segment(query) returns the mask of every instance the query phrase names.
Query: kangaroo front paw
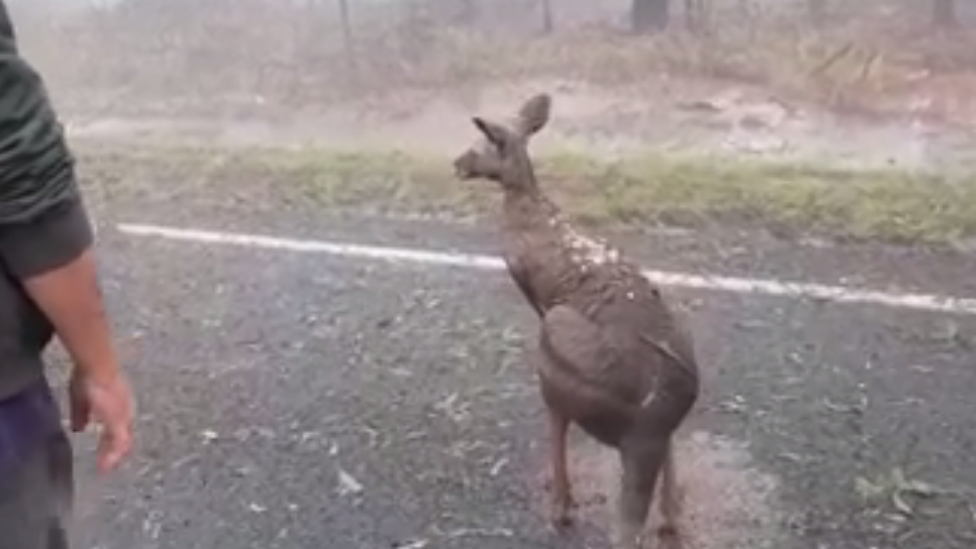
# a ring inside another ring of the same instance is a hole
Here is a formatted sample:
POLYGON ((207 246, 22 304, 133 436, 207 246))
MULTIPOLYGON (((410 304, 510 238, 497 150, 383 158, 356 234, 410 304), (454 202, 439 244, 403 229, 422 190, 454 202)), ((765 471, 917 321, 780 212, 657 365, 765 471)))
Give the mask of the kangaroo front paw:
POLYGON ((549 516, 549 520, 553 528, 557 530, 564 530, 573 526, 574 520, 571 510, 576 506, 571 499, 558 499, 552 501, 550 505, 549 516))
POLYGON ((656 529, 657 545, 658 549, 684 549, 684 544, 677 527, 673 524, 663 524, 656 529))

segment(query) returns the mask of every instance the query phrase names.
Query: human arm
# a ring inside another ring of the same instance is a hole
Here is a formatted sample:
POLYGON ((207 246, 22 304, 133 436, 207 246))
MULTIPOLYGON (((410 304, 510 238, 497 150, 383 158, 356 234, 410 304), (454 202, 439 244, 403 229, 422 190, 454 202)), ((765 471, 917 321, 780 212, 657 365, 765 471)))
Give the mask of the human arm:
POLYGON ((51 207, 42 215, 28 222, 0 227, 0 250, 7 270, 22 283, 27 293, 51 323, 74 363, 70 385, 71 421, 74 431, 84 430, 91 416, 104 427, 99 450, 99 468, 103 471, 113 470, 131 449, 133 405, 131 393, 121 372, 111 339, 111 333, 98 283, 90 226, 80 199, 75 198, 66 203, 51 207))
POLYGON ((15 32, 4 2, 0 0, 0 104, 0 262, 6 274, 19 281, 28 296, 47 319, 73 359, 70 389, 72 427, 77 431, 85 429, 91 416, 104 426, 99 453, 99 466, 104 471, 114 467, 131 448, 132 398, 115 355, 97 279, 97 271, 92 248, 93 236, 73 171, 74 161, 40 75, 17 51, 15 32))

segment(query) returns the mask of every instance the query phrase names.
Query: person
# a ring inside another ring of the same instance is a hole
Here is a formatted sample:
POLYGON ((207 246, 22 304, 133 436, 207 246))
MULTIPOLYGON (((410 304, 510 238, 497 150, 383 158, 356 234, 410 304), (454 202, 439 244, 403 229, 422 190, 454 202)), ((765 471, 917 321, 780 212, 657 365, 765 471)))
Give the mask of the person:
POLYGON ((115 352, 100 290, 93 248, 94 235, 74 174, 74 161, 41 77, 18 51, 14 27, 4 0, 0 0, 0 549, 60 549, 68 546, 67 527, 74 491, 72 448, 44 368, 43 353, 56 335, 67 350, 73 366, 67 383, 71 430, 78 432, 86 428, 91 418, 101 426, 97 466, 102 473, 115 469, 132 447, 133 398, 115 352))

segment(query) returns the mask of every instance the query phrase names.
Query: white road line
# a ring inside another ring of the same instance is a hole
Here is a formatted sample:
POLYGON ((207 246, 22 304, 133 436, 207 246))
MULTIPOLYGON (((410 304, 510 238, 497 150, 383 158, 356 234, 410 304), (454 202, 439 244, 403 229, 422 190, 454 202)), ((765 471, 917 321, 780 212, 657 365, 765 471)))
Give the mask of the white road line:
MULTIPOLYGON (((703 275, 645 269, 645 276, 660 285, 745 294, 760 294, 798 298, 810 298, 843 303, 857 303, 965 315, 976 315, 976 299, 928 294, 898 293, 808 283, 703 275)), ((313 240, 306 240, 138 224, 120 224, 116 227, 122 232, 131 235, 204 243, 365 258, 390 261, 452 266, 488 270, 502 270, 506 266, 501 258, 485 255, 433 251, 395 247, 372 246, 313 240)))

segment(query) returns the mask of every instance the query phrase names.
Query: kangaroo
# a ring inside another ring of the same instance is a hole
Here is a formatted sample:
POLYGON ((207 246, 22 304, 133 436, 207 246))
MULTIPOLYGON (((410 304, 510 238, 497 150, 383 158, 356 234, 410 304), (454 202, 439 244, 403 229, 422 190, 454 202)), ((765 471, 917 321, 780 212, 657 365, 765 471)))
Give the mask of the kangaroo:
POLYGON ((455 159, 453 165, 459 181, 478 179, 497 182, 503 191, 502 229, 504 258, 510 276, 541 322, 539 337, 530 354, 548 417, 552 479, 550 520, 558 530, 572 525, 570 511, 574 504, 568 471, 566 442, 569 426, 575 424, 601 444, 614 448, 619 455, 622 472, 620 493, 617 503, 618 535, 626 549, 647 548, 645 526, 659 477, 662 521, 657 531, 659 539, 673 548, 682 546, 677 524, 680 509, 672 451, 672 437, 693 407, 699 395, 699 374, 690 333, 680 324, 658 290, 617 248, 579 232, 540 188, 528 150, 529 139, 548 123, 552 100, 545 92, 528 98, 511 121, 502 123, 475 116, 471 119, 481 134, 479 141, 455 159))

